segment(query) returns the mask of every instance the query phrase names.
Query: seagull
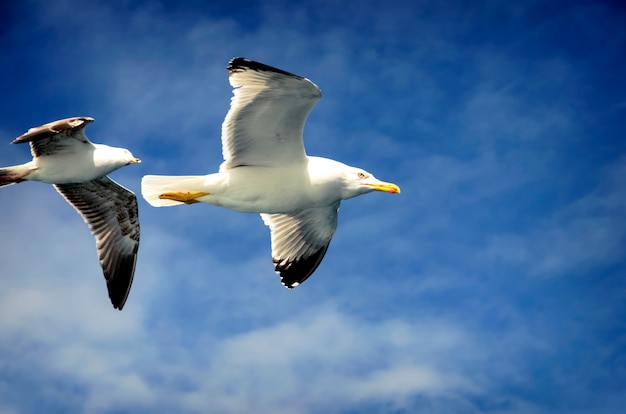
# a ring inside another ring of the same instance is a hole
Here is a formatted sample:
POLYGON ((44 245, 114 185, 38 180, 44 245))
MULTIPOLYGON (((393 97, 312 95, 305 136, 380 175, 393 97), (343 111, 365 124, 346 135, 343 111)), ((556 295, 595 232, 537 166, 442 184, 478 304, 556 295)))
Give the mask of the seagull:
POLYGON ((52 122, 30 129, 10 144, 29 143, 33 160, 24 164, 0 168, 0 187, 27 181, 38 181, 50 184, 74 207, 88 225, 96 240, 97 252, 107 285, 109 297, 114 308, 122 310, 128 296, 133 279, 140 236, 137 201, 134 194, 111 179, 106 175, 126 165, 140 162, 129 150, 90 142, 83 131, 87 125, 95 120, 90 117, 73 117, 52 122))
POLYGON ((155 207, 191 204, 200 202, 247 213, 260 213, 263 221, 270 228, 273 262, 284 286, 292 289, 306 280, 318 267, 328 248, 337 226, 339 204, 343 200, 374 191, 401 193, 397 185, 381 181, 365 170, 349 166, 335 160, 307 155, 303 143, 303 128, 309 113, 321 97, 321 90, 308 79, 255 61, 239 57, 231 60, 228 67, 230 84, 234 88, 230 108, 222 125, 222 151, 224 160, 217 173, 200 176, 166 176, 148 175, 143 177, 141 191, 146 201, 155 207))

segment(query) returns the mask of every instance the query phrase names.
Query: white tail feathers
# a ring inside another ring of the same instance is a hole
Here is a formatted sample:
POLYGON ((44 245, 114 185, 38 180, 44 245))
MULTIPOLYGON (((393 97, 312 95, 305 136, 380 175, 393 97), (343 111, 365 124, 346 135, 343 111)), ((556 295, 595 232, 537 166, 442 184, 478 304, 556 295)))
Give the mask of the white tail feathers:
POLYGON ((141 193, 145 200, 151 205, 155 207, 171 206, 184 204, 174 200, 158 198, 162 193, 170 192, 203 191, 206 176, 167 176, 147 175, 142 178, 141 187, 141 193))

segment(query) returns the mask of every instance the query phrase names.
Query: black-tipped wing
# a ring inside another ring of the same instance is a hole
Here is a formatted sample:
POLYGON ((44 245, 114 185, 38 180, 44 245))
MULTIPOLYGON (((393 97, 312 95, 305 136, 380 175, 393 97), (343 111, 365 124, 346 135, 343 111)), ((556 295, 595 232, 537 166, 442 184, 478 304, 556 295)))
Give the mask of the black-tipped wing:
POLYGON ((312 208, 293 214, 261 214, 264 223, 270 227, 271 232, 272 256, 276 271, 280 274, 282 283, 289 289, 297 286, 308 278, 317 268, 324 257, 337 226, 337 211, 340 203, 336 204, 328 207, 312 208))
POLYGON ((38 127, 30 129, 24 134, 12 141, 11 144, 30 142, 32 157, 36 157, 65 152, 73 152, 76 146, 92 145, 84 133, 84 127, 95 119, 89 117, 75 117, 58 120, 38 127))
POLYGON ((104 177, 85 183, 54 185, 57 190, 80 214, 88 225, 96 240, 96 248, 106 281, 109 295, 114 308, 122 310, 130 291, 133 279, 140 237, 137 200, 134 194, 107 177, 104 177))
POLYGON ((287 165, 291 163, 305 163, 306 156, 302 135, 305 122, 310 112, 321 96, 319 88, 307 79, 257 62, 242 58, 234 58, 229 63, 229 80, 234 89, 230 109, 222 125, 222 146, 225 168, 232 168, 245 165, 266 166, 287 165))

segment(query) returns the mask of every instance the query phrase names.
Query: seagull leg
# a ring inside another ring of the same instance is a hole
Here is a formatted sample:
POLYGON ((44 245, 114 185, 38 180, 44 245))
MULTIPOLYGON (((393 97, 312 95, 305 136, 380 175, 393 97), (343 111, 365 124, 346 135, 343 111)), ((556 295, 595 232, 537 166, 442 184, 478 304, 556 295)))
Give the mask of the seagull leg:
POLYGON ((177 201, 186 204, 193 204, 199 202, 196 198, 204 196, 211 194, 204 192, 168 192, 159 195, 159 199, 165 199, 177 201))

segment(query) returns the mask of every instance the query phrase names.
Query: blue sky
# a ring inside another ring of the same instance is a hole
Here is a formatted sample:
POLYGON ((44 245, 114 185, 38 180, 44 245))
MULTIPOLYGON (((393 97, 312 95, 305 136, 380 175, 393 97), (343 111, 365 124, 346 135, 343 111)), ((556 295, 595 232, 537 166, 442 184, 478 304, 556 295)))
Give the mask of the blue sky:
POLYGON ((143 174, 203 174, 216 171, 221 161, 220 127, 232 96, 225 68, 230 57, 243 56, 310 78, 324 93, 304 128, 307 152, 361 167, 402 187, 402 195, 371 194, 342 203, 337 233, 321 266, 303 285, 291 291, 282 287, 270 261, 269 233, 259 217, 202 205, 157 209, 140 200, 142 239, 133 289, 122 313, 111 308, 89 229, 51 186, 27 182, 0 190, 0 279, 0 413, 250 412, 285 413, 619 413, 626 404, 626 191, 626 11, 612 3, 576 1, 374 2, 194 2, 122 1, 98 2, 67 0, 3 2, 0 40, 3 101, 0 116, 0 166, 28 161, 28 147, 7 144, 31 127, 69 116, 94 116, 86 132, 93 141, 128 148, 144 162, 115 171, 111 177, 137 193, 143 174))

